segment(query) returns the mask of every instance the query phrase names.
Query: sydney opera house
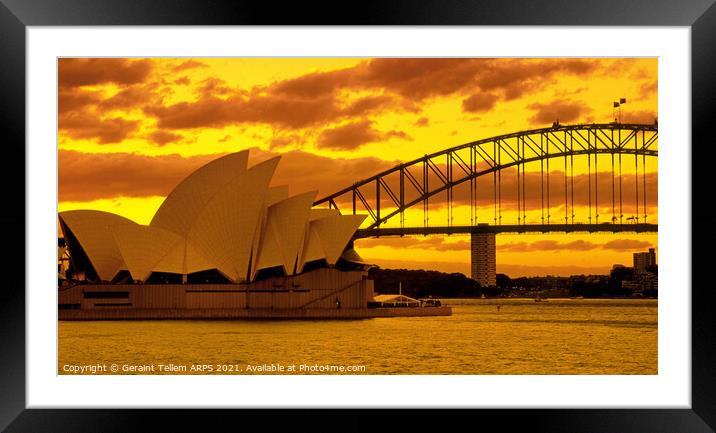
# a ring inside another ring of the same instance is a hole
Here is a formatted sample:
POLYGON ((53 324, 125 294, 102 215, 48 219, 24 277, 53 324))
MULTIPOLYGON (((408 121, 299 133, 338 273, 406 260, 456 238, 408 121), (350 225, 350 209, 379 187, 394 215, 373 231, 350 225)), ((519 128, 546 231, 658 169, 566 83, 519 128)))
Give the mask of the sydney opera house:
MULTIPOLYGON (((373 299, 373 282, 367 278, 367 266, 352 247, 352 237, 365 217, 361 215, 342 215, 335 209, 312 209, 317 191, 288 196, 288 186, 269 186, 279 161, 278 157, 248 167, 248 150, 221 157, 201 167, 179 183, 166 198, 148 225, 142 225, 112 213, 90 210, 62 211, 58 217, 70 263, 61 278, 58 296, 59 318, 69 320, 192 318, 307 317, 374 317, 378 315, 426 315, 424 308, 396 312, 391 309, 368 309, 368 305, 373 299)), ((450 313, 431 308, 430 315, 450 313)))

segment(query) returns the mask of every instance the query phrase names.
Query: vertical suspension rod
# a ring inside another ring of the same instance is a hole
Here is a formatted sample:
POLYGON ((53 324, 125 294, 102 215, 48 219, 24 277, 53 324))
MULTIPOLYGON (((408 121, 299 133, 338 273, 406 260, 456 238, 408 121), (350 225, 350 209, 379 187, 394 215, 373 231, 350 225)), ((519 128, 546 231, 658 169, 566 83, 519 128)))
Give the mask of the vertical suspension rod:
POLYGON ((473 160, 472 169, 471 167, 472 173, 472 191, 473 195, 472 201, 474 220, 474 224, 477 224, 477 179, 475 176, 477 169, 477 152, 475 148, 472 148, 471 153, 473 160))
POLYGON ((597 133, 595 129, 594 133, 594 137, 595 159, 595 223, 598 224, 599 212, 598 189, 598 162, 597 143, 597 133))
POLYGON ((517 146, 516 144, 517 152, 517 157, 518 163, 516 167, 517 169, 517 220, 519 226, 521 223, 521 194, 520 187, 521 189, 520 178, 520 169, 521 169, 519 161, 520 161, 520 155, 519 138, 517 138, 517 146))
POLYGON ((541 189, 540 187, 541 193, 541 223, 544 224, 544 161, 543 136, 544 135, 540 134, 540 151, 541 155, 540 162, 540 171, 541 189))
POLYGON ((568 175, 567 165, 568 159, 566 151, 567 135, 566 130, 564 133, 565 157, 564 155, 564 195, 565 217, 565 224, 568 224, 568 208, 569 210, 568 201, 568 186, 567 173, 568 175))
POLYGON ((470 167, 470 176, 471 174, 470 183, 470 226, 474 225, 474 200, 473 202, 474 194, 473 182, 474 178, 474 149, 470 146, 470 157, 469 161, 470 167))
POLYGON ((614 152, 615 152, 614 145, 614 132, 612 129, 611 134, 611 147, 612 147, 610 152, 611 156, 611 175, 612 197, 612 217, 611 222, 614 223, 616 219, 615 214, 615 183, 614 152))
MULTIPOLYGON (((647 154, 643 153, 642 167, 643 185, 643 208, 644 214, 643 223, 647 224, 647 200, 646 177, 646 155, 647 154)), ((642 151, 644 151, 645 141, 645 131, 642 131, 642 151)))
MULTIPOLYGON (((501 213, 501 174, 502 170, 500 169, 498 172, 498 225, 501 225, 502 216, 501 213)), ((501 147, 498 143, 497 151, 498 151, 497 155, 498 167, 502 166, 501 165, 501 147)))
POLYGON ((453 216, 452 201, 452 185, 451 187, 452 181, 452 155, 449 151, 446 156, 447 162, 447 172, 448 186, 447 190, 448 208, 448 226, 452 225, 453 216))
MULTIPOLYGON (((588 157, 588 221, 590 225, 592 221, 592 203, 591 198, 592 200, 591 188, 592 184, 591 175, 591 155, 588 151, 587 155, 588 157)), ((588 140, 587 144, 589 149, 590 145, 588 140)), ((589 138, 589 133, 588 136, 589 138)))
POLYGON ((523 218, 522 220, 524 225, 526 222, 526 202, 525 173, 526 175, 525 168, 526 170, 524 159, 525 161, 525 140, 523 135, 522 140, 522 175, 523 173, 522 180, 522 197, 523 203, 522 207, 523 213, 523 218))
MULTIPOLYGON (((618 160, 619 166, 619 208, 620 212, 619 221, 621 225, 623 222, 623 200, 622 202, 623 197, 622 190, 623 190, 622 185, 622 153, 620 149, 618 160)), ((619 146, 621 146, 621 128, 618 132, 619 142, 619 146)))
POLYGON ((635 191, 636 195, 635 196, 635 205, 636 211, 635 222, 639 224, 639 187, 638 164, 638 135, 636 132, 634 136, 635 160, 635 191))
POLYGON ((406 169, 402 168, 400 170, 400 206, 401 211, 400 214, 400 220, 401 228, 404 228, 404 208, 405 204, 404 183, 405 174, 404 171, 406 169))
POLYGON ((495 164, 493 168, 493 196, 494 218, 494 225, 497 225, 497 166, 500 165, 496 162, 497 160, 496 143, 497 142, 493 141, 493 163, 495 164))
POLYGON ((428 162, 426 157, 423 163, 423 199, 424 221, 424 226, 428 228, 428 195, 427 197, 428 191, 428 162))
POLYGON ((376 178, 376 221, 377 225, 375 226, 379 227, 380 225, 380 177, 376 178))
POLYGON ((570 133, 570 171, 571 177, 570 175, 571 191, 571 223, 574 224, 574 219, 575 215, 574 210, 574 165, 573 160, 574 156, 573 151, 573 133, 570 133))
POLYGON ((550 194, 550 183, 549 179, 550 175, 550 168, 549 149, 550 145, 549 140, 547 140, 546 147, 546 152, 547 156, 546 161, 546 177, 547 197, 546 195, 547 203, 547 223, 549 226, 551 217, 550 194))

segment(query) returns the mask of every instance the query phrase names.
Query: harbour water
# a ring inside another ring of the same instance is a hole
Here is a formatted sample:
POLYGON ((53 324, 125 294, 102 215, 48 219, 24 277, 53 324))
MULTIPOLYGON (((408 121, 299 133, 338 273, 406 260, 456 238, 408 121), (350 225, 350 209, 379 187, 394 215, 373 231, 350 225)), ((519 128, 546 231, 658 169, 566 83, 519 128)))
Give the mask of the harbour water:
POLYGON ((59 321, 58 374, 526 374, 658 374, 658 357, 657 300, 644 299, 550 299, 544 303, 529 299, 447 299, 442 302, 453 307, 453 315, 448 317, 411 317, 329 321, 307 320, 224 321, 59 321))

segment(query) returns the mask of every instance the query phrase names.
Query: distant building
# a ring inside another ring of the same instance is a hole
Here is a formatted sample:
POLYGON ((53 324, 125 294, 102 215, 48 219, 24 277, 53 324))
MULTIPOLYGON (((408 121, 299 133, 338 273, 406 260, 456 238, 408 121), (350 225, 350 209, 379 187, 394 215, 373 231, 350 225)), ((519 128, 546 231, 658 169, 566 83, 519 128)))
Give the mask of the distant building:
POLYGON ((624 289, 628 289, 636 293, 641 293, 647 290, 658 290, 658 277, 650 272, 643 272, 645 273, 636 274, 635 279, 631 280, 625 280, 621 282, 621 287, 624 289))
POLYGON ((635 273, 640 274, 645 273, 650 266, 656 266, 656 257, 654 248, 651 248, 646 252, 633 253, 633 265, 635 273))
POLYGON ((640 293, 644 290, 643 289, 641 285, 640 282, 636 281, 628 280, 623 280, 625 281, 621 281, 621 285, 622 289, 629 290, 635 293, 640 293))
POLYGON ((651 272, 647 272, 639 275, 639 281, 643 290, 658 290, 658 277, 651 272))
POLYGON ((494 233, 472 233, 471 238, 471 278, 477 281, 483 287, 496 286, 496 246, 494 233))

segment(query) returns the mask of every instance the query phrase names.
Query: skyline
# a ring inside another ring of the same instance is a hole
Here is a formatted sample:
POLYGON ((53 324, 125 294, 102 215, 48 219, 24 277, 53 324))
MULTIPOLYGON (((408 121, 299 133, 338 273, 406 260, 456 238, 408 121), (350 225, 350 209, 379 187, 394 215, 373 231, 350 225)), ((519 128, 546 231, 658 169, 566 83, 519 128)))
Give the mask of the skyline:
MULTIPOLYGON (((320 197, 398 163, 475 139, 560 123, 606 123, 612 120, 612 101, 626 96, 621 122, 653 123, 657 117, 657 59, 221 59, 59 59, 59 210, 96 209, 117 213, 145 225, 175 183, 195 168, 222 154, 251 148, 250 165, 281 153, 284 161, 276 174, 276 184, 290 184, 292 195, 318 188, 320 197)), ((578 235, 501 235, 497 237, 497 271, 511 276, 582 273, 604 273, 615 263, 630 264, 632 252, 658 247, 656 234, 578 235)), ((413 268, 431 264, 433 269, 469 273, 469 240, 468 236, 363 239, 355 243, 360 254, 368 260, 413 268)), ((656 160, 646 164, 650 201, 649 222, 658 221, 656 160)), ((456 219, 469 217, 468 207, 456 208, 456 219)), ((575 160, 576 175, 586 174, 586 165, 575 160)), ((406 220, 415 215, 417 211, 406 211, 406 220)), ((552 170, 555 180, 563 172, 552 170)), ((439 201, 431 211, 439 212, 439 201)), ((508 209, 504 218, 513 218, 508 209)), ((536 171, 529 167, 528 176, 536 171)))

